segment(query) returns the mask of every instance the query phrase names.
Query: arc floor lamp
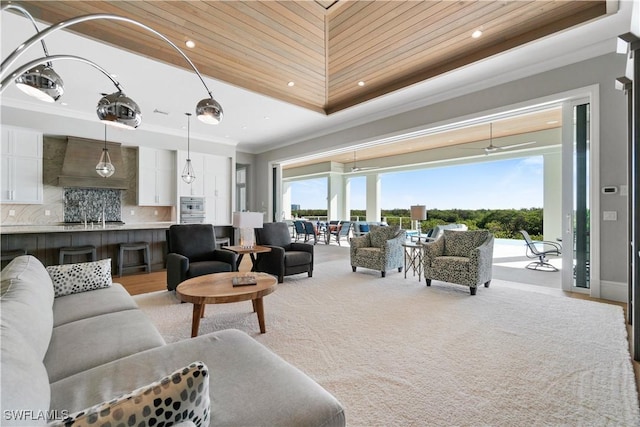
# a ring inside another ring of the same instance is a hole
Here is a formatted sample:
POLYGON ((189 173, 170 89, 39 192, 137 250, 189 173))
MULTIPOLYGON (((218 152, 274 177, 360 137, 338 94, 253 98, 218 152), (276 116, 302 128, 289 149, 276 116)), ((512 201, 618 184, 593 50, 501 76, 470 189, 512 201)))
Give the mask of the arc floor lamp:
POLYGON ((141 124, 141 112, 137 104, 125 95, 120 85, 106 70, 89 60, 74 55, 49 55, 44 40, 50 33, 84 22, 101 19, 122 21, 136 25, 154 34, 172 46, 187 62, 196 74, 207 91, 208 97, 199 101, 196 106, 196 116, 202 121, 209 124, 217 124, 223 119, 223 110, 221 106, 214 98, 202 76, 193 63, 179 47, 166 37, 152 28, 133 19, 111 14, 94 14, 81 16, 63 21, 50 26, 43 31, 39 31, 32 16, 27 10, 20 6, 12 4, 4 4, 0 10, 14 9, 19 11, 30 19, 36 29, 36 34, 18 46, 0 65, 0 95, 13 80, 23 91, 50 102, 54 102, 61 97, 64 92, 62 79, 53 71, 52 62, 60 60, 73 60, 83 62, 92 66, 110 78, 118 90, 112 94, 104 95, 99 101, 96 111, 100 120, 108 124, 130 129, 134 129, 141 124), (45 56, 26 63, 11 72, 10 69, 24 52, 38 42, 42 43, 45 56))

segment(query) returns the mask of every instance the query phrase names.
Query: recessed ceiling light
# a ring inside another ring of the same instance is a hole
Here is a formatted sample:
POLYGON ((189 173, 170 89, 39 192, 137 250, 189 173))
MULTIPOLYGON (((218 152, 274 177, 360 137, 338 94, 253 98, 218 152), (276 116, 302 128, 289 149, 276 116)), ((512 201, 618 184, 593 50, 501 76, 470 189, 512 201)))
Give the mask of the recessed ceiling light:
POLYGON ((242 129, 245 130, 247 129, 247 126, 246 125, 242 125, 242 129))
POLYGON ((482 36, 483 32, 480 30, 476 30, 471 34, 472 38, 480 38, 478 37, 482 36))
POLYGON ((296 84, 295 83, 294 81, 289 81, 287 84, 287 86, 292 87, 296 84))
POLYGON ((359 81, 358 84, 358 86, 362 87, 365 86, 365 82, 363 81, 359 81))
POLYGON ((195 42, 191 40, 187 40, 185 43, 185 45, 189 48, 194 48, 195 46, 195 42))
POLYGON ((271 118, 268 116, 264 116, 265 121, 266 120, 269 120, 271 118))

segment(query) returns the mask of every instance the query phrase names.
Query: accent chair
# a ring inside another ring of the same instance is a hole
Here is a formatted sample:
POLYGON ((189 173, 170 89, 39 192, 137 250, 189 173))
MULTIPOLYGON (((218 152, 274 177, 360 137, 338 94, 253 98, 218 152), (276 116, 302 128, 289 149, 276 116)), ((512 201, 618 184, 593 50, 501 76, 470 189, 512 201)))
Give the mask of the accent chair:
POLYGON ((406 238, 405 230, 390 226, 376 226, 372 225, 369 232, 365 235, 357 237, 350 238, 350 259, 353 272, 356 272, 357 267, 361 267, 380 271, 382 277, 385 277, 387 271, 397 268, 398 272, 402 272, 404 257, 403 244, 406 238))
POLYGON ((470 295, 476 295, 477 287, 483 284, 488 288, 492 277, 492 268, 494 237, 488 230, 459 231, 451 230, 444 230, 442 236, 436 240, 424 244, 423 262, 425 279, 428 287, 435 280, 457 284, 470 287, 470 295))
POLYGON ((167 243, 168 247, 167 262, 167 287, 168 291, 174 291, 179 284, 187 279, 213 273, 237 271, 236 265, 237 255, 229 250, 217 249, 214 228, 212 224, 179 224, 170 226, 167 232, 167 243))
POLYGON ((286 224, 281 222, 275 222, 271 223, 264 223, 263 228, 255 229, 256 237, 256 244, 272 248, 270 252, 257 254, 255 267, 255 271, 264 272, 278 276, 278 283, 283 283, 285 276, 307 272, 308 277, 312 277, 314 260, 314 245, 306 243, 292 242, 286 224))

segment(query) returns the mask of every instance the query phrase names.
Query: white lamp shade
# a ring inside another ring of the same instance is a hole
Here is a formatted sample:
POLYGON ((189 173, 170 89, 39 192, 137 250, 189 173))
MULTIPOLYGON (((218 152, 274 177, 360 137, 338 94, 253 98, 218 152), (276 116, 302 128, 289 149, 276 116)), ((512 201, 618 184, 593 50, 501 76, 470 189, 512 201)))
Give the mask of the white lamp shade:
POLYGON ((426 206, 424 205, 412 205, 410 209, 411 220, 425 220, 426 218, 426 206))
POLYGON ((232 226, 238 228, 263 228, 263 214, 260 212, 234 212, 233 217, 232 226))

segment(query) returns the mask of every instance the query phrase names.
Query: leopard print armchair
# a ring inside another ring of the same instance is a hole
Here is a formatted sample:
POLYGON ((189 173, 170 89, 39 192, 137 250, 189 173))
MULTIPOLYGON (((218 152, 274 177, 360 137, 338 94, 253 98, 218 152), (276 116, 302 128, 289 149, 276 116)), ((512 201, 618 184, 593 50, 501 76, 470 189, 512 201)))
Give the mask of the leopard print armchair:
POLYGON ((382 277, 386 277, 386 271, 397 268, 400 273, 403 267, 403 249, 402 244, 406 240, 405 230, 390 226, 379 226, 371 225, 369 234, 358 237, 354 237, 350 239, 350 258, 353 272, 356 272, 357 267, 367 268, 380 271, 382 277))
POLYGON ((492 277, 492 268, 494 237, 489 231, 485 230, 462 231, 444 230, 444 234, 433 242, 424 244, 423 265, 427 286, 431 286, 431 281, 435 280, 469 286, 471 295, 475 295, 479 285, 483 284, 488 288, 492 277))

